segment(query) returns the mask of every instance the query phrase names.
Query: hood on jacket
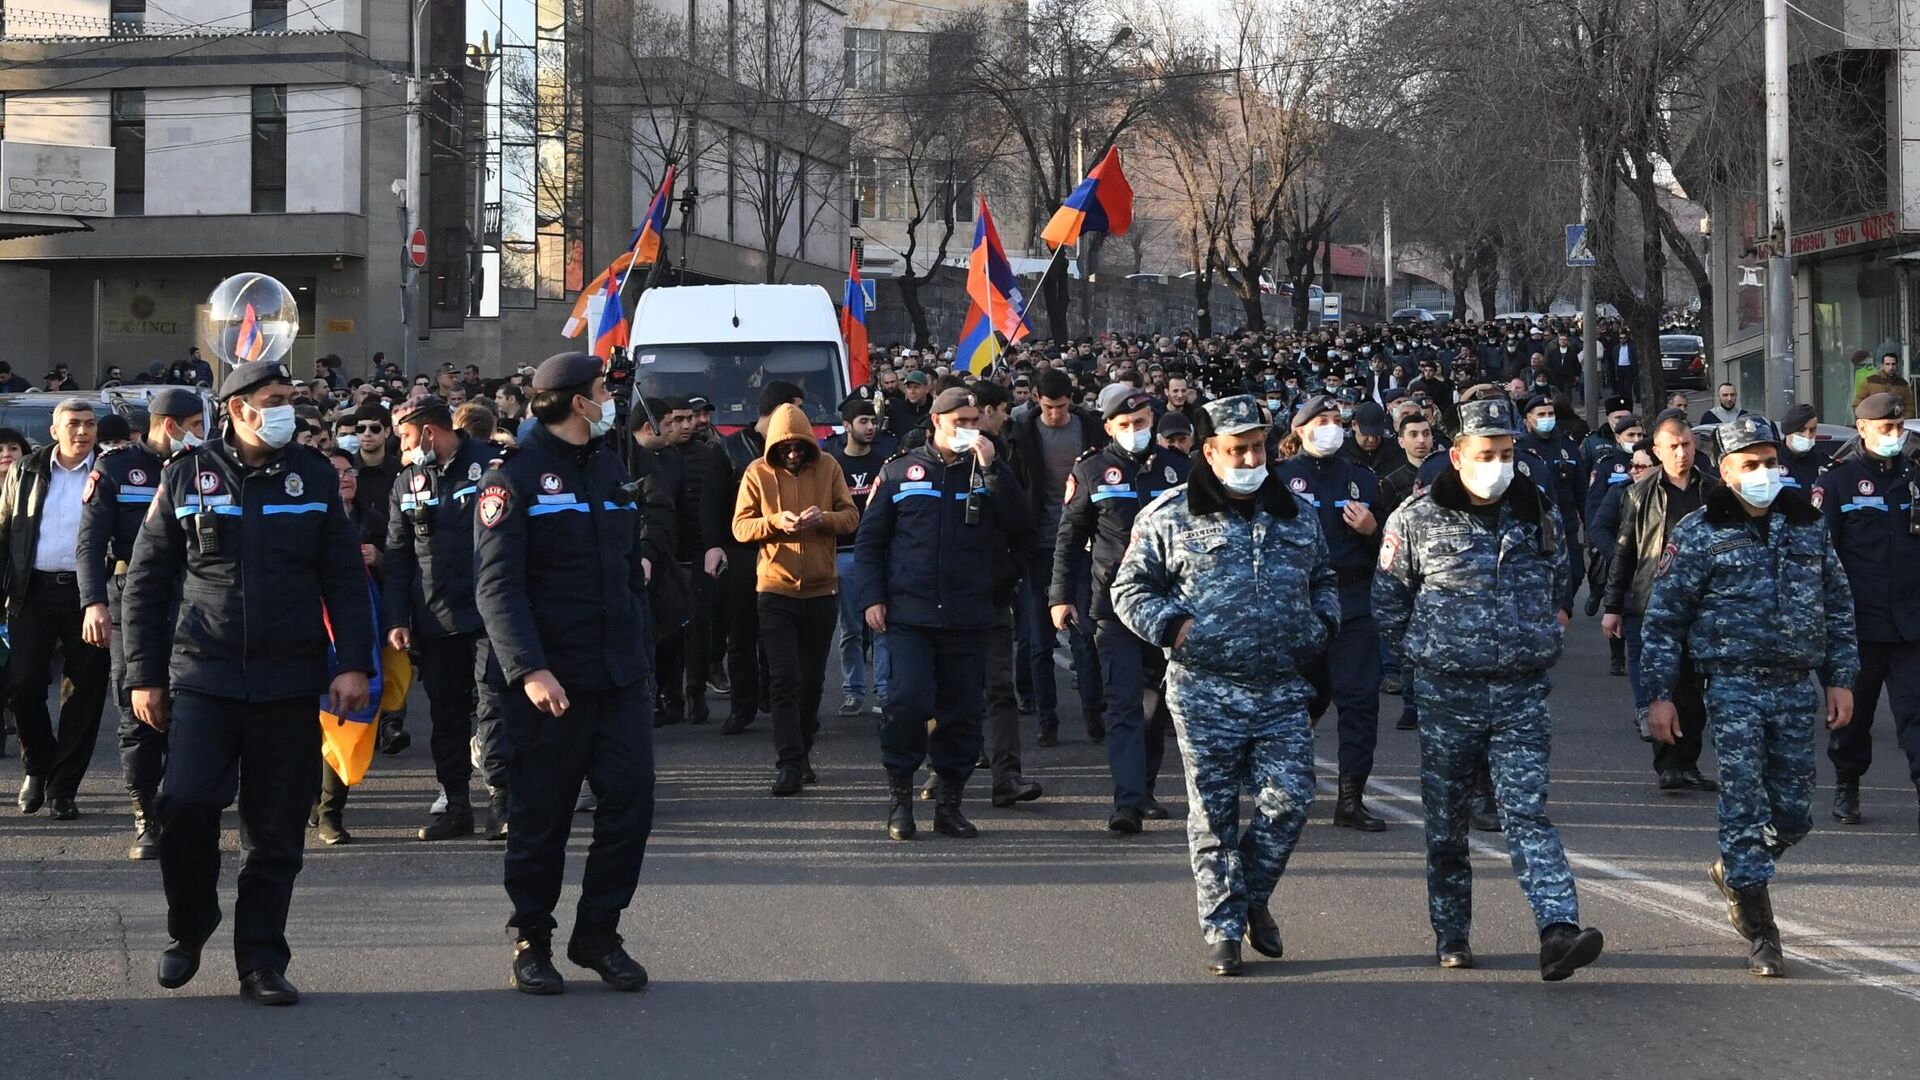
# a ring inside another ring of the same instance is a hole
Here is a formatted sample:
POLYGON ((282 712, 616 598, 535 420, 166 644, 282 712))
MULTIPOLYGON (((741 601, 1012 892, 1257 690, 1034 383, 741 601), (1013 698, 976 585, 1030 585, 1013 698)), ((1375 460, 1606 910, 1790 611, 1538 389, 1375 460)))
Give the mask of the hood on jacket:
POLYGON ((776 454, 776 450, 788 442, 801 441, 806 449, 801 467, 803 469, 819 458, 820 451, 810 420, 799 406, 788 403, 780 405, 771 418, 766 435, 765 460, 776 468, 781 467, 782 461, 776 454))

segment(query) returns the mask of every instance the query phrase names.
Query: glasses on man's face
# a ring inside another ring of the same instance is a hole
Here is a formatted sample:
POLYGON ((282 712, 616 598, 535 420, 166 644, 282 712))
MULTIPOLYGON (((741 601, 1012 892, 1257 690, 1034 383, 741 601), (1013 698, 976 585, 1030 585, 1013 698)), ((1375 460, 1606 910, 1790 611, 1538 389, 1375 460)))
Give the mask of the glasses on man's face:
POLYGON ((380 434, 385 430, 383 425, 379 423, 363 423, 356 425, 355 429, 358 433, 365 434, 380 434))
POLYGON ((1650 470, 1654 467, 1652 463, 1631 462, 1629 465, 1630 472, 1638 472, 1650 470))

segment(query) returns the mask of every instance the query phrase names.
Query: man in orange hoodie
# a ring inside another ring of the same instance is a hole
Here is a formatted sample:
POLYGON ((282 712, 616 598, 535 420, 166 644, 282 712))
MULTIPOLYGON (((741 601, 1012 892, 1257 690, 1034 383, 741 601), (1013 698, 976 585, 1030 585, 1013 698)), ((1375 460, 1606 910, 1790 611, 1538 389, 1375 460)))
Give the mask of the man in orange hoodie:
POLYGON ((764 457, 751 463, 742 477, 732 519, 732 533, 739 543, 757 545, 756 590, 761 643, 767 658, 777 772, 771 794, 790 797, 815 780, 809 757, 817 728, 825 666, 838 618, 835 536, 854 532, 860 521, 839 465, 821 453, 806 414, 797 405, 782 404, 770 418, 764 457))

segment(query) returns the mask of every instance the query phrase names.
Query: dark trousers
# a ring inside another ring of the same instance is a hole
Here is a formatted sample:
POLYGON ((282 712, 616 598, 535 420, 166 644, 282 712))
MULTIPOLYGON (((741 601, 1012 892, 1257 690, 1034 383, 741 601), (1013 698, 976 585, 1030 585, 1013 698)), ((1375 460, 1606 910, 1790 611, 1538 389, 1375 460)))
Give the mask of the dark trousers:
POLYGON ((838 597, 831 595, 804 599, 763 592, 758 594, 758 624, 768 663, 769 687, 776 766, 803 766, 810 755, 819 726, 818 714, 827 658, 833 644, 838 620, 838 597))
POLYGON ((701 564, 682 564, 690 585, 688 621, 679 634, 658 641, 656 645, 656 676, 660 699, 672 710, 686 709, 687 714, 702 718, 706 716, 706 685, 709 673, 714 597, 714 580, 705 574, 701 564))
POLYGON ((168 931, 176 941, 204 942, 219 922, 220 817, 238 794, 244 848, 234 912, 236 970, 242 975, 263 968, 285 972, 290 955, 285 930, 294 881, 302 867, 305 819, 314 798, 321 762, 321 737, 314 695, 269 702, 253 702, 180 691, 172 695, 170 749, 155 809, 161 830, 160 863, 168 905, 168 931))
POLYGON ((1166 665, 1163 650, 1138 638, 1112 615, 1096 617, 1094 634, 1104 683, 1107 723, 1106 747, 1116 806, 1140 807, 1152 797, 1164 757, 1165 735, 1170 719, 1162 690, 1166 665))
POLYGON ((89 764, 95 746, 108 689, 111 660, 109 650, 86 644, 82 638, 82 617, 75 575, 34 572, 27 582, 22 611, 9 622, 12 647, 10 689, 25 775, 44 778, 49 798, 74 798, 89 764), (52 680, 51 663, 56 646, 64 653, 63 674, 73 689, 62 705, 57 736, 46 700, 52 680))
POLYGON ((574 933, 612 931, 635 890, 653 820, 655 775, 651 681, 642 679, 622 689, 568 690, 569 708, 557 719, 537 711, 519 686, 501 690, 503 721, 509 749, 508 788, 510 829, 505 859, 505 888, 514 910, 508 924, 522 940, 549 940, 556 924, 553 914, 562 889, 566 849, 576 802, 584 779, 598 800, 583 876, 574 933))
MULTIPOLYGON (((1057 722, 1058 708, 1054 655, 1056 633, 1051 618, 1048 594, 1052 571, 1052 553, 1050 549, 1032 563, 1022 589, 1026 600, 1029 625, 1029 659, 1034 701, 1044 725, 1057 722)), ((1103 723, 1101 678, 1091 632, 1078 624, 1067 634, 1084 722, 1091 728, 1103 723)), ((1075 600, 1077 609, 1084 615, 1088 610, 1090 569, 1083 565, 1078 575, 1075 600)))
POLYGON ((1380 691, 1382 679, 1379 630, 1370 610, 1345 619, 1329 644, 1326 660, 1333 703, 1338 711, 1338 765, 1339 775, 1364 778, 1371 775, 1378 733, 1380 691))
POLYGON ((1854 690, 1854 711, 1851 723, 1830 733, 1828 754, 1839 779, 1857 779, 1867 772, 1872 760, 1872 725, 1883 687, 1887 695, 1898 742, 1907 757, 1911 778, 1920 782, 1920 642, 1885 643, 1860 641, 1860 671, 1854 690))
POLYGON ((911 773, 927 761, 942 780, 963 786, 974 769, 982 748, 981 715, 983 708, 987 641, 984 632, 888 624, 892 678, 880 733, 883 764, 888 771, 911 773), (938 721, 930 735, 927 722, 938 721))
POLYGON ((1671 745, 1654 742, 1654 766, 1656 773, 1696 769, 1704 746, 1707 718, 1701 674, 1684 655, 1673 688, 1673 700, 1679 720, 1680 737, 1671 745))
POLYGON ((726 664, 731 686, 730 701, 731 714, 750 721, 756 711, 759 695, 759 641, 756 558, 752 549, 730 550, 727 568, 716 583, 717 609, 726 626, 726 664))
POLYGON ((419 678, 429 698, 431 725, 430 748, 438 781, 450 800, 468 801, 472 770, 471 742, 473 738, 476 707, 476 678, 482 673, 481 634, 475 633, 416 638, 413 651, 419 678))
POLYGON ((117 739, 125 786, 130 793, 152 796, 159 784, 164 770, 168 734, 140 722, 131 707, 130 687, 125 685, 124 635, 121 614, 121 600, 124 576, 115 576, 108 581, 109 610, 113 631, 110 641, 110 697, 117 714, 117 739))
POLYGON ((985 746, 991 769, 992 784, 996 787, 1018 780, 1022 775, 1018 704, 1016 696, 1014 658, 1015 647, 1014 628, 1017 621, 1012 606, 1001 609, 998 626, 986 637, 984 707, 986 726, 985 746))

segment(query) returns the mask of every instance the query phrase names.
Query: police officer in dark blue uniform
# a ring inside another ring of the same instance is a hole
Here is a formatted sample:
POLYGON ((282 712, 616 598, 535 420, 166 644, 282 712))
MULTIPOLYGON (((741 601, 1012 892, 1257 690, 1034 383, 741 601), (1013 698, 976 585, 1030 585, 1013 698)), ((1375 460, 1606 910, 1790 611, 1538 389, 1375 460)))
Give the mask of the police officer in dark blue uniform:
POLYGON ((1887 693, 1898 741, 1908 761, 1910 777, 1920 793, 1920 485, 1920 469, 1908 453, 1903 400, 1892 393, 1866 396, 1856 408, 1857 451, 1824 473, 1813 492, 1851 586, 1859 649, 1859 670, 1852 723, 1830 730, 1828 754, 1836 773, 1832 817, 1845 824, 1860 824, 1859 783, 1872 761, 1872 724, 1883 686, 1887 693))
POLYGON ((277 360, 236 366, 220 387, 227 429, 221 438, 183 452, 164 468, 134 548, 122 593, 127 687, 140 722, 169 733, 168 757, 155 805, 171 938, 157 968, 161 986, 176 989, 195 977, 204 945, 221 919, 218 900, 220 814, 237 796, 245 848, 234 911, 235 952, 243 996, 264 1005, 294 1004, 299 995, 284 974, 290 955, 284 931, 294 880, 301 866, 307 812, 315 800, 321 768, 319 706, 341 715, 365 708, 375 659, 374 620, 357 534, 340 503, 335 469, 321 454, 292 443, 296 424, 291 377, 277 360))
POLYGON ((961 811, 964 788, 981 754, 987 636, 1000 622, 994 595, 996 552, 1026 550, 1033 519, 1028 497, 979 426, 981 412, 971 392, 955 386, 934 398, 930 441, 893 459, 880 469, 856 539, 853 584, 868 627, 888 636, 892 674, 879 738, 890 791, 889 834, 894 840, 910 840, 917 831, 912 812, 914 772, 929 759, 939 780, 934 827, 942 835, 971 839, 978 831, 961 811), (929 737, 928 720, 939 721, 929 737))
POLYGON ((124 779, 132 804, 135 837, 128 853, 132 860, 152 860, 160 854, 153 804, 164 766, 167 734, 140 722, 133 712, 125 674, 124 627, 121 596, 139 527, 154 497, 165 461, 174 454, 204 441, 205 424, 203 399, 186 388, 170 387, 156 391, 148 400, 149 422, 146 440, 101 451, 86 487, 76 545, 77 584, 84 613, 82 633, 88 643, 110 649, 112 698, 120 713, 118 737, 124 779))
POLYGON ((548 357, 534 373, 531 412, 537 423, 517 449, 481 478, 474 539, 476 602, 496 659, 487 676, 500 694, 509 753, 506 889, 514 909, 508 925, 515 938, 510 984, 526 994, 560 994, 565 986, 553 962, 551 941, 575 802, 584 779, 597 799, 578 909, 566 957, 621 991, 645 987, 648 974, 624 949, 616 926, 636 887, 655 808, 651 662, 654 650, 646 596, 647 565, 639 548, 640 514, 618 453, 605 442, 618 412, 596 359, 581 352, 548 357))
POLYGON ((1143 641, 1120 621, 1111 604, 1110 586, 1129 542, 1135 515, 1164 492, 1186 480, 1191 462, 1179 452, 1154 445, 1154 396, 1144 391, 1118 394, 1103 407, 1104 425, 1112 440, 1106 447, 1083 456, 1070 473, 1060 529, 1057 533, 1049 597, 1054 628, 1065 631, 1082 616, 1074 605, 1076 570, 1091 542, 1091 614, 1107 706, 1107 754, 1114 785, 1114 807, 1106 827, 1117 834, 1139 833, 1144 819, 1165 819, 1169 813, 1153 798, 1170 720, 1163 693, 1166 659, 1160 646, 1143 641))
POLYGON ((1804 403, 1797 403, 1789 408, 1783 417, 1780 428, 1783 439, 1780 462, 1787 471, 1786 484, 1810 497, 1820 475, 1830 464, 1832 455, 1828 447, 1818 441, 1818 416, 1814 406, 1804 403))
POLYGON ((1364 787, 1373 766, 1379 716, 1378 697, 1383 676, 1378 627, 1371 612, 1371 590, 1378 555, 1380 522, 1371 509, 1381 502, 1376 474, 1341 452, 1347 436, 1339 420, 1340 401, 1324 395, 1309 398, 1292 420, 1302 453, 1274 464, 1273 471, 1289 490, 1316 508, 1340 585, 1341 628, 1328 644, 1323 671, 1315 671, 1313 679, 1338 709, 1339 763, 1338 797, 1332 819, 1336 825, 1371 832, 1385 830, 1385 821, 1368 811, 1363 802, 1364 787))
POLYGON ((1525 403, 1524 430, 1515 443, 1546 464, 1549 473, 1540 482, 1542 491, 1548 495, 1558 509, 1572 569, 1569 588, 1576 593, 1585 574, 1585 561, 1580 540, 1586 500, 1587 472, 1582 467, 1578 449, 1573 439, 1558 429, 1558 417, 1552 398, 1536 393, 1525 403))
MULTIPOLYGON (((469 793, 476 710, 492 714, 499 706, 491 691, 479 696, 489 653, 474 595, 473 520, 480 481, 496 452, 454 427, 450 409, 439 397, 429 396, 403 403, 393 414, 403 466, 392 487, 385 544, 382 623, 388 643, 397 650, 415 653, 417 669, 429 700, 432 729, 430 744, 437 778, 446 796, 446 810, 417 831, 422 842, 470 835, 475 828, 469 793)), ((488 838, 501 838, 505 822, 505 768, 497 748, 483 747, 484 760, 490 762, 488 838)), ((497 723, 486 730, 497 741, 497 723)))

